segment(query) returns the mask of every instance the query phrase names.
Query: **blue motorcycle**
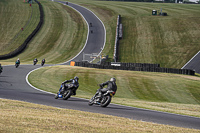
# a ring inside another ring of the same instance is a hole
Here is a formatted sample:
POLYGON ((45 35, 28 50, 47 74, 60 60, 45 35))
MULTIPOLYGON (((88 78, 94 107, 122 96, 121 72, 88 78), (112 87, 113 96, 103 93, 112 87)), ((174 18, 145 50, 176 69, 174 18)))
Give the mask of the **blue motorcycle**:
POLYGON ((74 95, 73 91, 74 93, 74 85, 72 84, 65 84, 67 85, 61 84, 61 86, 58 92, 55 96, 55 99, 62 98, 64 99, 62 100, 66 100, 72 96, 70 95, 74 95))

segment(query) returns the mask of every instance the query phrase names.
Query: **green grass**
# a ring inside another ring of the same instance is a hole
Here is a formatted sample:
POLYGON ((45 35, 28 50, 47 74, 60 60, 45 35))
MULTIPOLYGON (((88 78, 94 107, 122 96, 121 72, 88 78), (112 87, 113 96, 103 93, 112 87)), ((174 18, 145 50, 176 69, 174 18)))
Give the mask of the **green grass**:
MULTIPOLYGON (((120 42, 120 56, 119 61, 124 62, 151 63, 156 63, 161 64, 161 67, 180 68, 199 51, 199 46, 200 40, 199 36, 200 32, 199 17, 200 10, 199 5, 189 4, 158 3, 127 2, 111 1, 78 0, 70 1, 69 1, 83 6, 94 12, 103 22, 106 28, 106 45, 103 51, 103 55, 109 55, 109 61, 112 61, 115 37, 116 23, 117 16, 120 14, 122 16, 123 32, 123 38, 120 42), (163 12, 167 12, 168 16, 151 16, 153 9, 159 10, 162 8, 163 12)), ((83 46, 85 44, 87 29, 84 21, 80 18, 81 16, 67 6, 63 6, 58 3, 50 1, 41 0, 45 13, 45 24, 40 32, 37 36, 31 43, 26 51, 19 56, 23 61, 25 63, 30 63, 33 58, 47 58, 48 63, 60 63, 69 59, 76 55, 83 46), (75 45, 77 46, 73 49, 71 48, 75 45), (72 12, 77 15, 71 15, 72 12)), ((16 59, 2 61, 6 63, 12 62, 16 59)))
MULTIPOLYGON (((199 5, 180 4, 125 2, 83 0, 68 1, 79 4, 93 11, 103 22, 106 28, 106 45, 103 51, 103 55, 109 55, 109 61, 112 61, 114 43, 115 39, 116 20, 119 13, 122 17, 123 31, 123 38, 120 42, 120 62, 126 62, 149 63, 159 63, 163 67, 171 67, 180 68, 195 54, 199 51, 199 46, 200 40, 199 35, 200 31, 199 16, 200 10, 199 5), (157 16, 150 16, 153 9, 159 10, 162 8, 163 12, 167 12, 169 16, 165 17, 157 16)), ((72 78, 76 75, 80 77, 80 87, 77 92, 77 97, 87 98, 91 98, 98 87, 96 84, 104 82, 114 76, 117 80, 118 90, 116 95, 112 100, 113 103, 174 113, 200 117, 200 107, 199 76, 191 76, 171 74, 153 73, 110 70, 102 70, 87 68, 58 66, 54 67, 47 67, 31 73, 29 79, 32 84, 37 87, 44 90, 56 93, 62 81, 72 78)), ((82 48, 85 43, 87 31, 87 27, 84 21, 78 13, 69 7, 55 2, 44 0, 39 0, 42 4, 45 14, 45 21, 43 27, 30 43, 27 49, 18 56, 12 59, 5 60, 1 60, 1 64, 13 64, 17 57, 21 59, 22 64, 32 64, 32 60, 35 58, 41 59, 45 57, 48 64, 60 63, 74 57, 82 48)), ((107 120, 119 119, 111 116, 104 120, 106 131, 103 128, 93 125, 91 129, 91 123, 94 124, 93 120, 106 117, 98 115, 90 118, 88 124, 84 124, 89 115, 78 115, 80 122, 76 121, 72 123, 74 119, 74 114, 81 114, 76 110, 70 117, 66 115, 66 109, 61 113, 59 108, 55 111, 52 107, 45 109, 29 103, 17 103, 17 105, 8 104, 5 102, 1 102, 0 131, 4 132, 29 132, 33 131, 48 132, 56 131, 59 129, 75 132, 82 131, 93 131, 94 127, 102 132, 111 131, 106 122, 107 120), (73 125, 73 129, 65 125, 59 126, 58 121, 62 124, 68 122, 73 125), (65 118, 70 118, 66 121, 57 115, 65 114, 65 118), (59 119, 50 119, 49 116, 54 116, 59 119), (80 124, 84 125, 81 128, 76 126, 80 124), (7 105, 11 106, 3 109, 7 105), (34 122, 34 126, 29 126, 34 122), (54 114, 52 115, 51 108, 54 114), (44 118, 42 116, 47 114, 44 118), (37 124, 38 121, 42 122, 37 124)), ((0 37, 0 52, 11 51, 15 46, 6 46, 26 23, 30 16, 30 8, 28 4, 18 0, 0 0, 0 28, 0 37)), ((129 129, 141 132, 163 132, 166 128, 166 132, 194 132, 194 131, 182 129, 174 130, 169 129, 168 126, 153 128, 145 123, 144 125, 130 123, 130 119, 118 118, 123 120, 122 122, 114 121, 113 131, 122 131, 118 128, 124 123, 132 125, 125 126, 122 130, 129 132, 129 129)), ((33 10, 37 12, 34 20, 36 25, 38 10, 33 10)), ((101 119, 96 123, 102 126, 101 119)), ((37 8, 37 4, 34 4, 34 8, 37 8)), ((23 38, 18 40, 23 42, 23 38)))
POLYGON ((80 97, 90 99, 94 95, 96 91, 99 87, 97 85, 110 79, 110 77, 116 77, 118 89, 116 94, 112 101, 114 103, 131 106, 150 109, 169 112, 200 117, 200 91, 198 86, 200 86, 200 80, 199 76, 191 76, 174 74, 142 72, 115 70, 86 68, 65 66, 55 66, 53 67, 46 67, 38 70, 31 73, 28 78, 30 83, 34 86, 40 89, 51 92, 55 93, 59 90, 60 85, 64 80, 73 78, 74 76, 78 76, 80 80, 79 79, 80 86, 77 92, 77 97, 80 97))
POLYGON ((111 62, 113 55, 113 49, 115 34, 117 16, 120 14, 122 16, 123 32, 123 38, 120 42, 120 57, 119 61, 122 62, 150 63, 156 63, 161 64, 161 67, 180 68, 199 51, 200 37, 199 38, 200 30, 199 17, 200 9, 200 5, 183 4, 163 3, 155 3, 133 2, 106 1, 83 0, 69 0, 69 2, 80 4, 91 10, 102 20, 105 25, 107 31, 106 44, 105 48, 103 52, 105 55, 109 55, 111 62), (167 12, 168 16, 152 16, 152 10, 159 10, 162 8, 162 12, 167 12))
POLYGON ((0 132, 30 133, 35 132, 55 133, 60 132, 68 132, 66 133, 73 132, 88 132, 117 133, 115 132, 121 133, 140 132, 168 133, 187 132, 196 133, 200 131, 198 130, 185 128, 175 127, 171 126, 145 122, 118 117, 94 113, 79 111, 68 109, 64 109, 47 106, 24 102, 19 101, 9 100, 0 99, 0 132))
POLYGON ((23 44, 23 43, 26 39, 32 32, 35 29, 39 22, 39 17, 40 17, 38 4, 36 3, 32 4, 31 8, 28 3, 18 0, 10 0, 9 2, 5 1, 0 1, 0 9, 1 7, 0 14, 0 28, 1 26, 0 33, 0 37, 1 35, 0 42, 0 55, 8 54, 9 52, 13 51, 21 45, 23 44), (22 32, 21 29, 23 26, 24 30, 22 32))
POLYGON ((46 59, 46 63, 49 64, 60 63, 68 60, 72 58, 77 54, 78 54, 85 44, 87 33, 87 27, 85 22, 79 13, 69 7, 63 5, 56 2, 41 0, 40 0, 41 4, 42 4, 45 16, 44 21, 44 23, 41 29, 37 35, 33 39, 29 44, 25 51, 21 54, 13 58, 6 60, 1 60, 2 64, 13 64, 13 62, 17 59, 15 58, 20 58, 22 64, 32 64, 32 60, 35 58, 38 58, 40 62, 44 57, 46 59))

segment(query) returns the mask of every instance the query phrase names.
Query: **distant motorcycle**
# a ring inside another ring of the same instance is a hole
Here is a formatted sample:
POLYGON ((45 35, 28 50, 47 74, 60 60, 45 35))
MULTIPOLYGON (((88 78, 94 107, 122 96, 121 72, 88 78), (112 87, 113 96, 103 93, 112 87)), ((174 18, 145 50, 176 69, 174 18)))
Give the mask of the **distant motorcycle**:
POLYGON ((0 68, 0 73, 1 75, 2 71, 0 68))
POLYGON ((38 61, 39 60, 35 59, 33 61, 33 65, 36 65, 38 61))
POLYGON ((18 68, 20 64, 20 62, 19 57, 15 63, 15 67, 18 68))
MULTIPOLYGON (((90 99, 88 105, 91 106, 94 104, 99 105, 102 107, 107 107, 110 103, 112 98, 115 94, 115 92, 111 90, 106 91, 108 92, 103 93, 101 97, 99 97, 99 91, 98 89, 94 96, 90 99)), ((100 86, 101 88, 103 87, 101 86, 100 86)))
POLYGON ((74 85, 73 84, 69 84, 65 85, 67 87, 64 87, 64 84, 61 85, 62 90, 61 88, 55 96, 55 99, 62 98, 64 99, 62 100, 66 100, 72 96, 70 95, 74 95, 73 90, 74 92, 74 85))
POLYGON ((41 63, 41 67, 42 66, 45 64, 45 60, 43 59, 41 63))
POLYGON ((15 65, 16 68, 18 68, 20 64, 21 63, 16 62, 15 65))

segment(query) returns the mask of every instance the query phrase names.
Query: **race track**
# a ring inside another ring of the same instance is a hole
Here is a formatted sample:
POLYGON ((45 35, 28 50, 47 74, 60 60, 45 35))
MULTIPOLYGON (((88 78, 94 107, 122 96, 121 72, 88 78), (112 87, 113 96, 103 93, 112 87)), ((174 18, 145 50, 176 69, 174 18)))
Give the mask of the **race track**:
MULTIPOLYGON (((3 72, 0 76, 0 98, 10 99, 24 101, 33 103, 40 104, 57 107, 71 109, 84 111, 104 114, 123 117, 132 119, 136 120, 140 120, 144 121, 170 125, 181 127, 189 128, 200 129, 200 118, 179 115, 167 113, 148 110, 130 107, 112 104, 111 103, 108 107, 104 108, 97 106, 88 106, 88 101, 89 100, 72 97, 66 101, 61 99, 54 99, 54 94, 43 92, 35 89, 30 86, 26 81, 27 74, 32 70, 33 70, 42 66, 38 65, 21 65, 16 69, 13 64, 12 66, 2 66, 4 67, 4 71, 3 72)), ((92 53, 94 49, 90 49, 86 45, 84 50, 92 53)), ((95 43, 95 45, 99 45, 99 47, 102 47, 104 41, 102 41, 101 44, 95 43)), ((102 50, 98 50, 94 52, 99 52, 102 50)), ((93 21, 91 20, 87 20, 87 22, 93 21)), ((91 16, 92 14, 88 15, 91 16)), ((77 58, 78 60, 78 55, 77 58)))
MULTIPOLYGON (((62 64, 69 64, 71 60, 72 61, 89 61, 89 62, 93 60, 93 58, 89 58, 92 56, 88 56, 92 54, 99 55, 102 51, 104 47, 106 38, 105 40, 106 33, 105 28, 103 24, 99 18, 94 14, 90 11, 87 9, 83 7, 72 3, 67 3, 69 4, 65 6, 69 6, 79 12, 88 24, 88 34, 85 47, 72 59, 62 64), (90 24, 91 22, 92 26, 90 24)), ((66 4, 66 2, 56 1, 63 4, 66 4)))

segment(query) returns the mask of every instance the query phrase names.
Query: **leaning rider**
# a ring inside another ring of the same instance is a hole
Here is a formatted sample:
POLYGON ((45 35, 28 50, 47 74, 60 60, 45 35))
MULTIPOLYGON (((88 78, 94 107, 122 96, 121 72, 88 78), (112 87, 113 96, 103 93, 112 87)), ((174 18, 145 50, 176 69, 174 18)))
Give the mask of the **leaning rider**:
POLYGON ((16 62, 16 64, 20 64, 20 62, 19 57, 16 62))
POLYGON ((37 63, 38 61, 36 57, 33 61, 37 63))
POLYGON ((104 83, 100 84, 100 87, 102 88, 98 89, 99 93, 99 97, 101 98, 103 93, 108 92, 106 91, 111 90, 115 92, 117 91, 116 79, 115 78, 111 78, 110 81, 108 81, 104 83), (106 84, 107 86, 107 88, 103 88, 106 84))
MULTIPOLYGON (((68 84, 65 83, 69 83, 73 85, 72 87, 73 89, 72 88, 73 92, 73 95, 76 95, 76 90, 78 89, 79 85, 78 80, 80 79, 76 76, 75 75, 74 79, 67 80, 61 83, 65 86, 63 87, 66 88, 68 87, 68 84)), ((62 87, 61 87, 59 91, 61 91, 62 87)))

